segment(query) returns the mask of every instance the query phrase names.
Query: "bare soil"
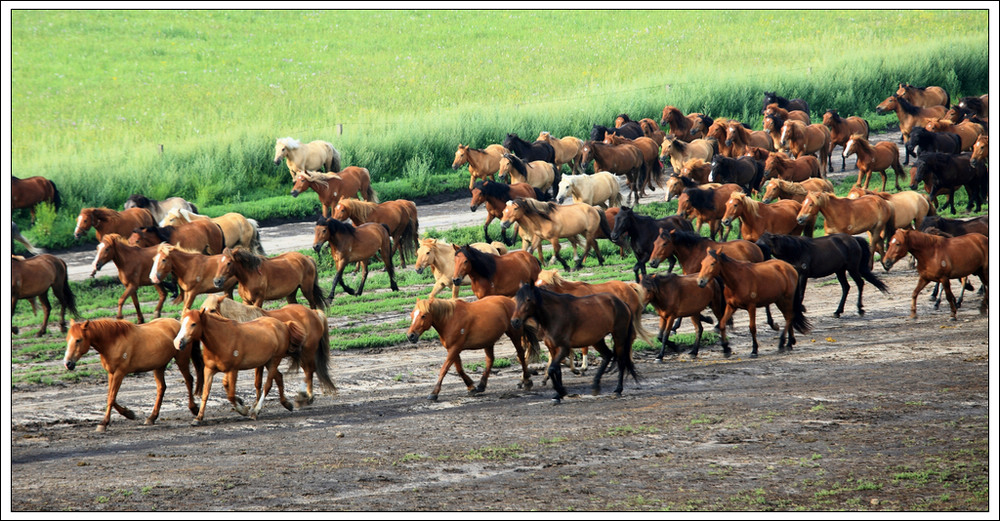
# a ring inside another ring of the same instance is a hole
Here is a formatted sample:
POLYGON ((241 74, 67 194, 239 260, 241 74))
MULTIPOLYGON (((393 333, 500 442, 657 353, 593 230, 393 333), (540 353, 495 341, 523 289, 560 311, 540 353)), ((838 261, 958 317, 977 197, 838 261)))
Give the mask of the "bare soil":
MULTIPOLYGON (((105 404, 105 382, 11 388, 10 497, 13 511, 100 510, 347 510, 358 511, 471 510, 988 510, 989 501, 989 319, 977 312, 981 297, 968 293, 955 323, 920 295, 917 320, 907 318, 916 273, 903 262, 890 272, 876 271, 891 289, 886 295, 866 286, 864 317, 856 314, 856 288, 852 288, 844 316, 832 317, 841 291, 834 277, 810 281, 805 302, 813 328, 789 354, 777 354, 777 334, 760 322, 761 357, 751 360, 747 313, 737 313, 730 337, 735 356, 723 359, 719 345, 704 347, 697 361, 681 355, 658 365, 649 351, 634 353, 640 382, 628 380, 622 398, 610 395, 616 373, 605 377, 603 394, 591 395, 591 375, 563 374, 571 395, 558 406, 551 403, 551 386, 518 389, 519 368, 496 369, 485 393, 470 397, 458 377, 448 374, 438 402, 426 400, 445 354, 437 341, 332 354, 332 373, 340 391, 290 413, 280 406, 273 391, 258 421, 237 415, 225 400, 217 377, 204 425, 193 427, 180 374, 171 369, 162 414, 154 427, 141 425, 156 392, 151 374, 128 377, 118 398, 140 416, 132 422, 114 414, 106 434, 94 432, 105 404)), ((420 211, 424 223, 436 212, 461 225, 482 223, 482 213, 467 223, 456 218, 470 213, 462 200, 420 211)), ((250 373, 243 373, 237 391, 247 402, 253 398, 250 373)), ((290 392, 298 388, 301 372, 285 378, 290 392)), ((502 342, 497 355, 514 358, 512 346, 502 342)), ((465 364, 483 360, 482 352, 469 352, 465 364)), ((646 315, 645 326, 655 328, 656 315, 646 315)), ((284 247, 264 242, 269 253, 284 247)))

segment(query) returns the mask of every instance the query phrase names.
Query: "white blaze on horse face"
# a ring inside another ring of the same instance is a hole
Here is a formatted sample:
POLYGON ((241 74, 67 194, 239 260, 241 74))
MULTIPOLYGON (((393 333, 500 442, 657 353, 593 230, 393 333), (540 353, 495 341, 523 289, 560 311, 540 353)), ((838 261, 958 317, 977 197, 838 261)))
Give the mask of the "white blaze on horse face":
POLYGON ((418 320, 420 316, 420 312, 418 309, 414 309, 412 316, 411 327, 412 328, 416 325, 418 320))
POLYGON ((150 280, 154 283, 160 283, 159 279, 158 274, 161 257, 161 254, 158 253, 154 258, 154 262, 151 268, 149 275, 150 280))
POLYGON ((852 137, 847 143, 844 148, 842 152, 842 156, 845 157, 849 156, 850 154, 855 141, 852 137))
POLYGON ((174 339, 173 345, 174 343, 175 348, 179 348, 180 340, 187 336, 190 323, 192 322, 190 317, 185 316, 181 322, 181 326, 178 333, 174 339))
POLYGON ((787 135, 788 129, 791 127, 788 125, 786 125, 782 128, 780 141, 783 143, 787 140, 787 135))
POLYGON ((82 225, 83 219, 83 214, 81 213, 78 217, 77 221, 77 225, 75 230, 74 233, 79 233, 82 225))

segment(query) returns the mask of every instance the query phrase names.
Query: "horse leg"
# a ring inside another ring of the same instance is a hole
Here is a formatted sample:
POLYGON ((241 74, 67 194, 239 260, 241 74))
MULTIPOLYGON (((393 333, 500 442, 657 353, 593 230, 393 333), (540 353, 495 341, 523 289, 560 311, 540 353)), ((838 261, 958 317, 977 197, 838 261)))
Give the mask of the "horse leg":
POLYGON ((736 310, 727 303, 722 317, 718 321, 717 323, 721 340, 721 345, 723 349, 723 356, 727 358, 730 357, 732 352, 730 348, 726 331, 728 322, 736 310))
POLYGON ((917 297, 920 292, 925 286, 931 282, 929 279, 926 279, 921 276, 915 289, 912 294, 911 311, 910 318, 915 319, 917 315, 917 310, 916 303, 917 297))
POLYGON ((157 292, 159 296, 157 304, 155 309, 154 318, 160 318, 161 316, 162 307, 165 301, 167 296, 167 292, 159 285, 154 285, 154 288, 157 292))
POLYGON ((951 314, 949 321, 956 321, 957 319, 956 315, 958 306, 950 285, 950 280, 945 279, 942 283, 948 302, 950 306, 951 314))
POLYGON ((569 366, 574 373, 575 374, 584 375, 589 366, 589 346, 584 346, 580 348, 581 360, 580 367, 578 370, 573 367, 573 356, 567 357, 570 363, 569 366))
POLYGON ((449 349, 447 356, 439 371, 439 375, 435 385, 430 395, 428 395, 427 399, 433 401, 437 401, 441 388, 443 379, 451 365, 455 364, 458 357, 458 348, 454 349, 449 349))
POLYGON ((261 401, 262 395, 262 390, 263 378, 264 366, 255 368, 254 374, 254 386, 256 393, 255 402, 261 401))
MULTIPOLYGON (((364 262, 362 265, 362 274, 361 281, 358 288, 357 292, 352 295, 361 296, 363 291, 364 286, 369 272, 368 267, 368 263, 364 262)), ((391 262, 391 253, 389 259, 385 260, 385 262, 391 262)))
POLYGON ((691 318, 696 330, 695 344, 693 348, 689 353, 690 358, 697 358, 700 349, 701 339, 703 332, 703 327, 701 318, 699 313, 695 315, 691 317, 691 318))
POLYGON ((149 417, 145 420, 145 425, 153 425, 158 417, 160 408, 166 387, 164 374, 165 372, 165 368, 158 368, 154 370, 154 377, 157 387, 157 396, 155 401, 153 410, 149 417))
POLYGON ((756 302, 750 302, 747 308, 749 316, 749 328, 752 339, 752 351, 750 357, 755 359, 758 355, 758 346, 756 320, 756 302))
POLYGON ((342 279, 343 272, 346 267, 346 263, 339 263, 342 264, 339 266, 332 285, 331 290, 328 294, 327 299, 332 301, 334 297, 335 289, 339 283, 350 295, 352 290, 346 287, 342 279))
MULTIPOLYGON (((769 305, 766 305, 765 308, 767 322, 769 326, 772 330, 777 331, 780 329, 775 323, 771 314, 769 305)), ((803 288, 804 291, 804 285, 803 288)))
POLYGON ((567 394, 562 382, 561 364, 570 352, 569 347, 559 346, 556 354, 551 360, 547 370, 548 376, 552 381, 553 389, 557 392, 552 399, 555 404, 560 403, 562 398, 567 394))
MULTIPOLYGON (((116 397, 121 384, 126 374, 124 370, 120 370, 109 374, 107 398, 106 408, 104 417, 97 427, 96 432, 104 433, 110 421, 111 411, 113 407, 117 408, 121 406, 116 406, 116 397)), ((127 417, 123 412, 119 409, 120 413, 127 417)))
POLYGON ((236 412, 243 416, 247 416, 249 412, 248 408, 243 404, 241 399, 236 396, 236 385, 238 373, 238 369, 233 369, 227 373, 226 376, 229 384, 227 389, 227 397, 236 412))
POLYGON ((206 410, 207 403, 211 387, 216 371, 207 365, 203 368, 203 379, 201 404, 195 419, 191 424, 197 426, 203 421, 206 410))
POLYGON ((849 272, 857 287, 858 291, 857 307, 859 316, 863 316, 865 312, 863 308, 862 298, 863 294, 864 281, 860 274, 855 271, 849 272))
MULTIPOLYGON (((592 385, 592 393, 595 397, 600 394, 600 381, 610 362, 612 357, 612 353, 608 348, 603 338, 593 345, 601 355, 601 362, 594 376, 594 379, 592 385)), ((625 369, 620 367, 618 372, 624 373, 625 369)), ((621 389, 617 389, 615 393, 620 394, 621 389)))
MULTIPOLYGON (((559 254, 561 247, 559 242, 559 238, 554 238, 550 240, 553 251, 553 256, 550 260, 550 265, 553 258, 559 261, 559 262, 567 272, 572 271, 567 263, 563 260, 559 254)), ((541 258, 541 241, 539 238, 539 253, 541 258)))
POLYGON ((38 297, 40 303, 43 310, 43 322, 40 329, 36 335, 37 337, 41 337, 47 333, 47 326, 49 319, 51 307, 48 297, 48 290, 47 290, 38 297))
MULTIPOLYGON (((659 333, 657 337, 661 342, 661 348, 654 360, 658 363, 663 363, 663 359, 667 346, 668 339, 670 332, 669 326, 671 326, 674 320, 673 316, 669 316, 666 318, 660 316, 660 326, 659 333)), ((671 344, 671 348, 673 352, 673 347, 671 344)))
POLYGON ((189 399, 189 410, 193 415, 197 415, 198 411, 198 408, 194 401, 193 393, 193 378, 190 372, 190 363, 189 356, 181 355, 175 358, 177 362, 177 367, 184 380, 189 399))
MULTIPOLYGON (((279 402, 286 410, 291 411, 295 410, 293 404, 286 399, 284 387, 283 376, 278 367, 282 358, 278 358, 275 364, 274 373, 274 381, 277 386, 279 395, 279 402)), ((311 396, 311 389, 310 391, 310 398, 311 396)))
POLYGON ((489 346, 484 349, 485 353, 486 361, 483 374, 478 385, 473 389, 469 390, 470 394, 482 393, 486 389, 488 378, 492 369, 494 358, 494 346, 489 346))
MULTIPOLYGON (((838 306, 834 314, 834 318, 839 318, 844 310, 845 304, 850 288, 848 283, 845 271, 843 270, 836 273, 837 279, 841 286, 842 290, 842 295, 838 306)), ((804 287, 806 283, 806 277, 800 275, 798 287, 802 289, 796 291, 804 294, 804 287)), ((864 314, 859 300, 858 308, 859 310, 859 314, 864 314)), ((857 278, 854 279, 857 283, 857 278)))

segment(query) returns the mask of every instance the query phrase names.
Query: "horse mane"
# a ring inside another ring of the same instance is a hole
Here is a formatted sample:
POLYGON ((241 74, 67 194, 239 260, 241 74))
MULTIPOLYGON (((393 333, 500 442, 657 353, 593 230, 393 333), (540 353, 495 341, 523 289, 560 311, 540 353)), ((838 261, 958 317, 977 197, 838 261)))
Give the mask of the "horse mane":
POLYGON ((98 334, 109 334, 116 338, 129 333, 135 329, 136 325, 128 321, 112 319, 94 319, 85 321, 88 329, 93 328, 97 330, 98 334))
POLYGON ((293 150, 298 148, 301 146, 301 142, 293 137, 288 137, 278 139, 278 143, 283 143, 288 149, 293 150))
POLYGON ((111 233, 103 235, 102 242, 116 243, 120 246, 130 246, 127 239, 116 233, 111 233))
POLYGON ((154 201, 141 194, 132 194, 126 201, 126 203, 131 202, 137 207, 143 208, 147 208, 151 207, 154 201))
POLYGON ((818 192, 810 192, 806 195, 812 197, 814 204, 819 207, 825 206, 829 199, 829 194, 825 192, 820 191, 818 192))
POLYGON ((138 227, 133 230, 133 233, 139 232, 146 233, 153 233, 159 240, 159 242, 169 242, 176 228, 172 226, 159 227, 159 226, 155 225, 151 226, 138 227))
POLYGON ((981 113, 983 108, 983 102, 981 98, 974 96, 960 99, 959 104, 965 102, 967 109, 974 111, 977 114, 981 113))
POLYGON ((455 312, 456 304, 455 299, 420 299, 415 304, 416 309, 423 313, 429 314, 438 319, 447 319, 455 312))
POLYGON ((492 254, 482 252, 468 245, 459 248, 458 253, 463 253, 467 259, 472 270, 481 276, 491 280, 495 274, 497 270, 496 260, 492 254))
POLYGON ((746 207, 748 212, 752 214, 755 218, 759 216, 759 203, 746 195, 745 193, 741 192, 735 192, 735 191, 731 194, 730 199, 737 199, 742 201, 746 207))
POLYGON ((336 174, 328 174, 320 172, 308 171, 301 171, 300 174, 305 176, 307 180, 312 183, 316 183, 324 186, 328 186, 328 180, 335 178, 340 179, 341 177, 336 174))
POLYGON ((538 281, 541 281, 549 285, 558 286, 563 284, 566 280, 562 278, 558 271, 554 269, 549 270, 541 270, 537 278, 538 281))
POLYGON ((682 169, 692 169, 697 168, 706 164, 703 158, 693 158, 686 161, 682 164, 682 169))
POLYGON ((228 319, 240 322, 248 322, 266 316, 265 312, 259 307, 248 305, 226 297, 225 295, 209 295, 202 304, 201 311, 207 308, 217 310, 219 314, 228 319))
POLYGON ((634 120, 631 120, 627 114, 623 113, 617 115, 614 119, 617 120, 618 118, 622 118, 623 120, 623 125, 626 123, 632 122, 634 120))
POLYGON ((672 230, 669 232, 670 240, 677 245, 688 247, 694 246, 706 240, 706 238, 695 232, 684 231, 680 230, 672 230))
POLYGON ((201 254, 201 252, 191 249, 169 244, 162 242, 158 246, 157 255, 169 255, 173 251, 179 251, 183 253, 194 254, 201 254))
POLYGON ((826 114, 829 114, 831 119, 834 123, 838 124, 844 121, 844 119, 838 114, 837 110, 831 109, 830 109, 826 111, 826 114))
POLYGON ((709 189, 691 188, 685 188, 683 192, 684 194, 688 195, 688 199, 693 208, 700 210, 715 210, 714 199, 714 191, 709 189))
POLYGON ((670 140, 671 146, 679 152, 682 153, 688 148, 689 145, 690 144, 680 139, 675 138, 670 140))
POLYGON ((354 236, 356 232, 356 228, 350 223, 331 218, 327 218, 320 216, 315 224, 318 226, 325 226, 331 234, 335 235, 339 233, 346 233, 352 236, 354 236))
POLYGON ((239 264, 244 268, 250 270, 257 270, 267 258, 255 254, 251 251, 240 247, 234 249, 226 248, 222 253, 231 257, 233 261, 239 264))
POLYGON ((775 182, 780 190, 786 193, 794 195, 806 195, 809 191, 797 183, 778 178, 773 178, 770 182, 775 182))
POLYGON ((771 128, 773 129, 775 128, 780 129, 788 119, 777 113, 772 113, 765 116, 765 120, 770 118, 773 122, 771 128))
POLYGON ((921 107, 912 104, 905 99, 899 96, 894 95, 890 97, 894 97, 896 99, 897 103, 902 110, 908 114, 913 115, 918 115, 921 109, 921 107))
POLYGON ((544 202, 529 198, 516 198, 513 202, 513 204, 523 207, 526 214, 534 214, 547 219, 551 218, 551 213, 558 205, 552 202, 544 202))
POLYGON ((346 208, 351 216, 364 221, 368 220, 372 212, 378 208, 378 203, 375 203, 348 198, 342 198, 339 203, 346 208))
POLYGON ((498 199, 505 201, 510 200, 510 185, 505 183, 489 181, 490 182, 478 181, 474 184, 474 189, 479 189, 485 196, 498 199))
POLYGON ((503 158, 507 159, 513 168, 515 168, 522 177, 527 177, 525 162, 513 154, 509 153, 503 155, 503 158))

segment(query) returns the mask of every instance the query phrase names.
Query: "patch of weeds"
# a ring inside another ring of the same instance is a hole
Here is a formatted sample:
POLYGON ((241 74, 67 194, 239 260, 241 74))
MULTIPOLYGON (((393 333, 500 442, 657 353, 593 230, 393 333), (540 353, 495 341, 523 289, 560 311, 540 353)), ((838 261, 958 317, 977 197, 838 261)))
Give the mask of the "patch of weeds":
POLYGON ((522 450, 518 444, 512 444, 504 447, 490 446, 478 449, 474 449, 467 454, 465 458, 471 460, 488 460, 501 461, 510 458, 519 458, 522 450))
POLYGON ((722 465, 718 465, 713 463, 709 465, 710 469, 708 472, 708 475, 724 478, 729 475, 732 474, 733 470, 732 466, 722 465))
POLYGON ((915 401, 909 401, 905 402, 905 405, 914 406, 923 406, 927 403, 921 400, 917 400, 915 401))
POLYGON ((763 488, 759 488, 740 494, 738 494, 730 499, 730 501, 739 505, 745 505, 746 507, 759 509, 761 507, 767 504, 765 493, 763 488))
MULTIPOLYGON (((485 368, 485 361, 478 361, 470 364, 463 364, 464 370, 468 372, 476 372, 485 368)), ((493 369, 510 367, 512 363, 511 359, 503 357, 498 357, 494 359, 493 369)))
POLYGON ((543 437, 539 439, 539 444, 553 444, 560 443, 568 441, 568 438, 559 436, 554 437, 550 438, 543 437))
POLYGON ((95 501, 100 504, 104 504, 110 502, 110 497, 101 495, 96 498, 95 501))
POLYGON ((701 414, 690 420, 690 425, 709 424, 713 424, 722 423, 723 419, 712 416, 701 414))
POLYGON ((141 494, 146 495, 150 493, 154 487, 152 486, 145 486, 141 487, 140 492, 141 494))
POLYGON ((658 428, 651 426, 641 426, 635 427, 631 425, 623 425, 625 426, 613 427, 607 431, 606 435, 611 437, 618 436, 629 436, 639 434, 653 434, 659 432, 658 428))
POLYGON ((412 453, 408 453, 401 458, 392 463, 394 466, 400 464, 404 464, 406 463, 420 461, 428 457, 420 454, 412 453))
POLYGON ((822 404, 818 404, 809 409, 812 412, 817 412, 826 410, 826 407, 822 404))

